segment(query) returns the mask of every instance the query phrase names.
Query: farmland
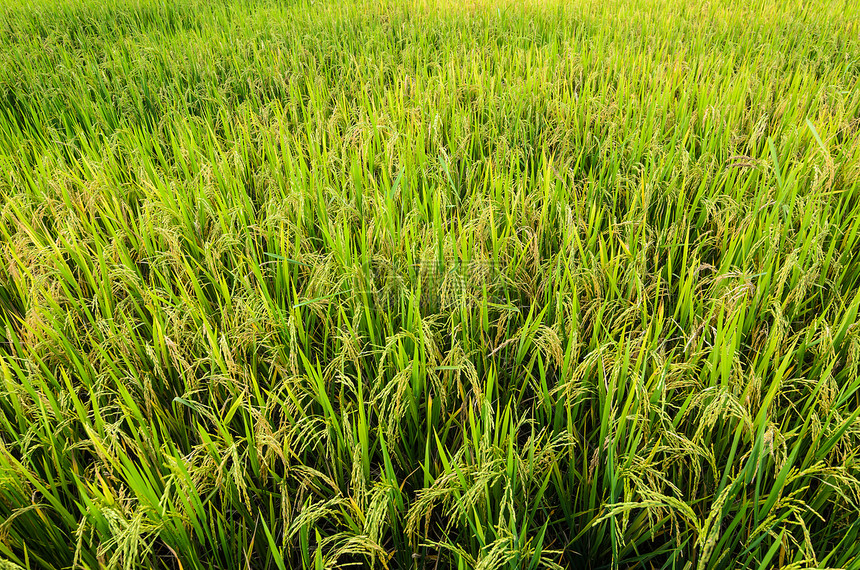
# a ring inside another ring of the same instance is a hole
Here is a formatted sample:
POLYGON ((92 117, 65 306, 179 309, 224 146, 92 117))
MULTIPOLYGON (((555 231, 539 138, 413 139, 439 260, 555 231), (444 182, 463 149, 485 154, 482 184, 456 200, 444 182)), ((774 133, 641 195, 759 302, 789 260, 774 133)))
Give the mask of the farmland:
POLYGON ((1 0, 0 5, 0 569, 168 569, 187 570, 327 568, 454 569, 621 568, 860 568, 860 6, 844 1, 615 0, 575 2, 175 0, 1 0))

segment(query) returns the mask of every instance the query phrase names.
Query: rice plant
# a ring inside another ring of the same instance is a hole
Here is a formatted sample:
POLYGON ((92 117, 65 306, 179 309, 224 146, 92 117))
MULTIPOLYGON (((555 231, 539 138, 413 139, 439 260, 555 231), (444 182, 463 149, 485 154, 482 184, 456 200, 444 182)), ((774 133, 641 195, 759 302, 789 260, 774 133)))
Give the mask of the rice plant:
POLYGON ((7 569, 399 569, 597 569, 860 568, 860 7, 848 1, 612 0, 595 1, 417 0, 114 0, 1 0, 0 19, 0 568, 7 569))

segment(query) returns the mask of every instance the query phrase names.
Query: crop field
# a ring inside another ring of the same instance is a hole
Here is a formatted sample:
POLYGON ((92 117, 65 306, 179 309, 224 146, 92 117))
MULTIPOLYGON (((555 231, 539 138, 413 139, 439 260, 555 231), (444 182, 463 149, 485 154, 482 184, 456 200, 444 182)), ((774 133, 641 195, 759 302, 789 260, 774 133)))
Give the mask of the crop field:
POLYGON ((412 569, 609 569, 860 568, 860 3, 846 1, 536 0, 0 0, 0 570, 271 570, 339 568, 412 569))

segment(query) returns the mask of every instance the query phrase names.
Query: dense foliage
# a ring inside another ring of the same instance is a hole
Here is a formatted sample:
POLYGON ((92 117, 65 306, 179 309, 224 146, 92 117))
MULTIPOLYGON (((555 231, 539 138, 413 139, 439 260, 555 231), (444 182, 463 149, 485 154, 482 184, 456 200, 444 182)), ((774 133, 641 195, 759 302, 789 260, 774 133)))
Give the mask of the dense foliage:
POLYGON ((848 1, 609 0, 535 4, 461 1, 89 0, 4 1, 0 23, 0 568, 280 569, 355 565, 379 568, 741 568, 860 567, 860 7, 848 1))

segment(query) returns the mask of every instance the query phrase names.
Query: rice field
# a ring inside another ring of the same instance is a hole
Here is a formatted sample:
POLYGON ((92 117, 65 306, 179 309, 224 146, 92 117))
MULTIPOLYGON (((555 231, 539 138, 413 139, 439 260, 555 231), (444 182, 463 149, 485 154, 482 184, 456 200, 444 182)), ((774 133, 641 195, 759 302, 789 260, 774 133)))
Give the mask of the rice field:
POLYGON ((314 570, 347 567, 386 569, 601 569, 860 568, 860 6, 849 1, 612 0, 543 1, 453 0, 1 0, 0 5, 0 569, 314 570))

